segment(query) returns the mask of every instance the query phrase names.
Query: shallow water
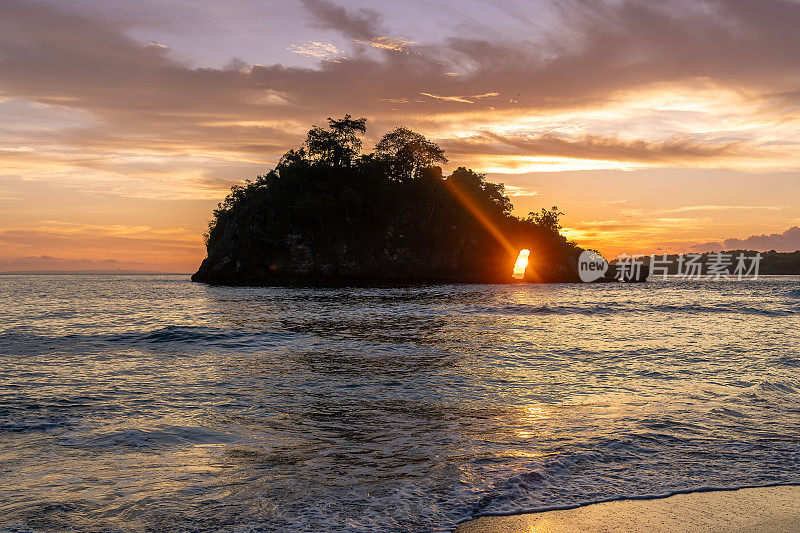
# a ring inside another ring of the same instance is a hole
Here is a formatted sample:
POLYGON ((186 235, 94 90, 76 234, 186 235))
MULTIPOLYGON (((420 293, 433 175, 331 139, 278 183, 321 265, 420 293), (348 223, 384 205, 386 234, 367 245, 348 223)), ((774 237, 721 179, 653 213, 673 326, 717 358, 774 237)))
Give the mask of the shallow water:
POLYGON ((642 497, 692 489, 800 482, 800 277, 763 277, 757 281, 574 285, 481 285, 362 289, 221 288, 189 283, 187 276, 6 276, 0 276, 0 527, 40 529, 298 531, 451 531, 456 523, 477 515, 542 509, 628 496, 642 497))

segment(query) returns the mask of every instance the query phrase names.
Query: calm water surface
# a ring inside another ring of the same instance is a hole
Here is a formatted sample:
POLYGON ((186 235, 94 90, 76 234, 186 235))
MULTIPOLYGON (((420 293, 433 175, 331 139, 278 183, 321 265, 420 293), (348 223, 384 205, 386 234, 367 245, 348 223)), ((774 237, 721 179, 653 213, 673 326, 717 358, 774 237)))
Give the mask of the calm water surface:
POLYGON ((483 514, 520 512, 630 496, 643 497, 691 489, 800 482, 800 277, 774 277, 745 282, 657 282, 648 284, 460 286, 365 289, 219 288, 189 283, 187 276, 6 276, 0 278, 0 528, 37 530, 416 531, 451 531, 458 522, 483 514))

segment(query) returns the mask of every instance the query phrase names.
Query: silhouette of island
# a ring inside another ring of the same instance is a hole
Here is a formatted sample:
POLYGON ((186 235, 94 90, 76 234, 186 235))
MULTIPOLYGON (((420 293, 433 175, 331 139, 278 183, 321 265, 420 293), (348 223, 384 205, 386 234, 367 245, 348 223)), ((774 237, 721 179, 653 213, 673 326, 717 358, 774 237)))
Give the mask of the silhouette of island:
POLYGON ((442 149, 419 133, 400 127, 383 136, 372 153, 361 154, 361 135, 366 132, 366 119, 347 116, 339 120, 329 119, 327 128, 313 126, 301 148, 287 152, 273 171, 235 187, 214 212, 206 237, 207 255, 192 281, 231 285, 322 285, 468 282, 512 282, 512 271, 520 249, 532 251, 524 279, 537 282, 577 281, 577 259, 582 249, 560 234, 559 211, 555 206, 523 218, 511 215, 513 207, 501 184, 486 181, 485 175, 460 166, 446 177, 438 164, 448 162, 442 149))

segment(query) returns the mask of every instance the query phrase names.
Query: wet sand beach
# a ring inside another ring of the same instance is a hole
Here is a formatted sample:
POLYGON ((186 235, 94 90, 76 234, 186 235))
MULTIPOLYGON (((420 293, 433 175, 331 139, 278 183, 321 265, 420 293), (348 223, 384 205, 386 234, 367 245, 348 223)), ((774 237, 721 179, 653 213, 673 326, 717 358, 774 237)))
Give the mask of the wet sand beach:
POLYGON ((711 491, 679 494, 664 498, 644 500, 620 500, 584 506, 577 508, 509 516, 483 517, 462 524, 457 528, 456 533, 608 532, 670 532, 681 531, 704 532, 800 532, 800 486, 776 486, 761 488, 747 488, 729 491, 711 491))

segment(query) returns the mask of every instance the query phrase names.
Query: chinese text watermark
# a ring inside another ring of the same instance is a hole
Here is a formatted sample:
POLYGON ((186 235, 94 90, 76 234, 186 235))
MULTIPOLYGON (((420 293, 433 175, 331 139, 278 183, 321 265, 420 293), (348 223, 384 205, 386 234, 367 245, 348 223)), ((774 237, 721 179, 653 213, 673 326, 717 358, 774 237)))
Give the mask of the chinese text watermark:
POLYGON ((663 254, 659 255, 653 254, 649 256, 623 254, 617 257, 616 263, 616 277, 621 280, 628 279, 637 279, 641 276, 642 270, 645 266, 649 267, 649 279, 659 278, 666 280, 670 275, 674 278, 689 280, 754 280, 758 278, 760 264, 762 257, 759 252, 748 254, 741 252, 737 253, 716 252, 704 254, 695 253, 671 255, 663 254))

